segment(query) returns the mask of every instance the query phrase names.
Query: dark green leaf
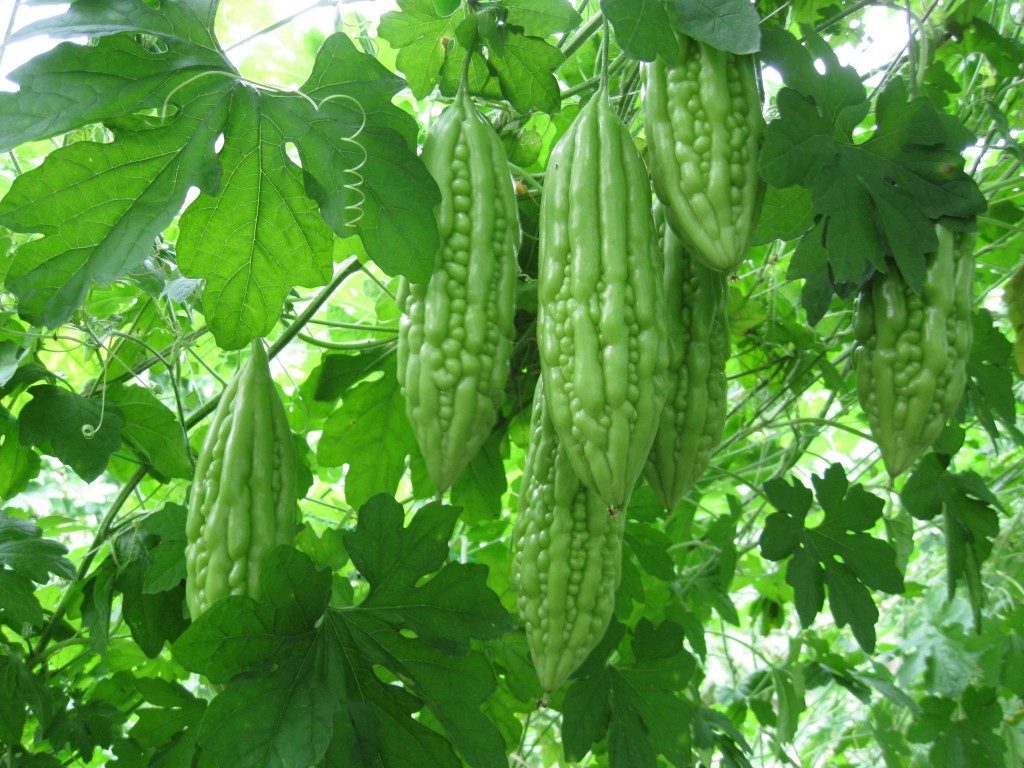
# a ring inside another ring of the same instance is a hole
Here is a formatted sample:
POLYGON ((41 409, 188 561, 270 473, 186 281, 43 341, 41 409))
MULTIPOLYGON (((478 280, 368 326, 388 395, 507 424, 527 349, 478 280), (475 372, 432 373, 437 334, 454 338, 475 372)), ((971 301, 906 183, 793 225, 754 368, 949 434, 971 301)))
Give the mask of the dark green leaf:
POLYGON ((490 54, 490 63, 496 73, 503 94, 517 111, 527 113, 536 110, 551 113, 558 111, 560 104, 560 90, 552 71, 562 63, 563 56, 559 49, 541 39, 517 34, 505 31, 499 45, 491 41, 490 54))
POLYGON ((59 386, 44 384, 30 389, 33 399, 25 405, 19 415, 20 438, 24 445, 35 446, 45 453, 56 457, 69 466, 86 481, 93 481, 103 472, 111 455, 121 444, 122 417, 105 408, 99 398, 86 398, 59 386))
POLYGON ((46 583, 52 574, 65 579, 75 578, 76 570, 73 564, 63 556, 68 551, 63 545, 55 541, 41 538, 41 530, 31 522, 9 517, 5 512, 0 511, 0 563, 40 584, 46 583))
POLYGON ((652 61, 659 55, 664 59, 671 62, 678 58, 678 43, 669 23, 669 18, 663 4, 641 2, 637 0, 601 0, 602 11, 615 32, 615 39, 618 44, 630 57, 646 61, 652 61))
POLYGON ((507 13, 506 20, 508 24, 522 27, 525 35, 542 38, 557 33, 570 31, 579 25, 581 20, 579 15, 568 0, 503 0, 507 13))
POLYGON ((421 98, 427 96, 438 82, 438 75, 445 57, 445 47, 441 44, 441 40, 454 40, 456 29, 465 18, 465 10, 460 10, 448 17, 438 15, 431 0, 401 0, 398 4, 400 11, 392 11, 382 15, 378 29, 378 35, 397 50, 397 68, 407 76, 414 97, 421 98))
POLYGON ((603 738, 608 729, 611 718, 609 698, 611 691, 611 681, 608 670, 602 666, 597 674, 584 677, 577 677, 567 691, 562 706, 563 715, 562 726, 562 740, 566 761, 579 761, 591 750, 592 746, 603 738))
POLYGON ((18 423, 5 411, 0 414, 0 499, 8 499, 23 491, 31 480, 38 474, 40 467, 40 459, 36 453, 24 447, 20 441, 18 423))
POLYGON ((457 478, 451 490, 451 498, 452 504, 462 509, 462 519, 469 524, 500 518, 502 507, 502 496, 507 488, 505 468, 501 453, 503 435, 494 432, 457 478))
POLYGON ((143 456, 161 477, 191 478, 192 466, 189 460, 188 446, 181 426, 173 412, 148 389, 143 387, 117 385, 108 389, 106 393, 108 403, 116 406, 124 421, 121 434, 124 441, 143 456))
POLYGON ((718 49, 737 54, 756 53, 760 48, 760 31, 758 15, 755 6, 745 0, 718 0, 714 2, 691 2, 687 0, 671 0, 671 5, 677 14, 676 23, 679 29, 691 37, 707 43, 718 49))

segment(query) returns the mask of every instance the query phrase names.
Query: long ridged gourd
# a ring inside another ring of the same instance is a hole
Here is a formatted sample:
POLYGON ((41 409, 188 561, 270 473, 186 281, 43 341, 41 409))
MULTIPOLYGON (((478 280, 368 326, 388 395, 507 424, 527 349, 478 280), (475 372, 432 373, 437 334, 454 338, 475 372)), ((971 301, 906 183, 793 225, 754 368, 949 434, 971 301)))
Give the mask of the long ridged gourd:
POLYGON ((260 340, 251 345, 251 354, 223 391, 196 463, 186 524, 186 599, 193 621, 219 599, 229 595, 245 595, 259 599, 261 561, 272 547, 293 542, 298 520, 296 495, 297 455, 283 405, 272 381, 267 354, 260 340))
POLYGON ((529 445, 519 492, 519 509, 513 533, 513 582, 516 590, 518 611, 524 623, 530 653, 542 688, 549 692, 558 688, 583 662, 603 636, 612 615, 620 577, 624 514, 610 515, 604 502, 579 481, 546 415, 542 383, 538 382, 532 409, 529 445))
POLYGON ((707 468, 713 451, 721 439, 727 408, 727 382, 724 368, 731 351, 726 303, 726 275, 708 268, 691 258, 681 240, 664 222, 664 210, 656 203, 655 210, 664 257, 664 278, 669 329, 669 356, 668 397, 645 471, 645 477, 668 510, 673 510, 686 492, 707 468))
POLYGON ((667 344, 661 259, 652 214, 649 176, 628 131, 609 104, 603 87, 582 110, 552 151, 547 168, 541 206, 539 232, 538 340, 542 376, 549 415, 567 456, 579 478, 609 506, 623 509, 646 462, 664 403, 667 344))
POLYGON ((957 233, 937 224, 938 249, 926 257, 925 283, 920 294, 910 289, 893 266, 888 273, 877 273, 861 292, 858 301, 855 330, 857 344, 854 355, 859 399, 889 475, 895 477, 905 471, 931 446, 960 402, 967 382, 966 366, 972 340, 973 234, 957 233))
POLYGON ((447 490, 489 436, 502 405, 511 354, 515 305, 516 258, 521 236, 512 179, 505 150, 493 129, 477 111, 468 95, 461 89, 454 101, 430 127, 421 157, 441 190, 442 199, 436 213, 441 242, 432 276, 426 284, 405 283, 399 287, 400 308, 403 312, 398 342, 398 379, 406 398, 407 414, 437 493, 447 490))
POLYGON ((656 194, 668 209, 668 219, 693 256, 712 269, 730 273, 746 258, 761 207, 763 188, 757 166, 764 125, 752 56, 727 53, 681 34, 677 61, 667 62, 660 58, 648 65, 643 100, 644 126, 656 194))

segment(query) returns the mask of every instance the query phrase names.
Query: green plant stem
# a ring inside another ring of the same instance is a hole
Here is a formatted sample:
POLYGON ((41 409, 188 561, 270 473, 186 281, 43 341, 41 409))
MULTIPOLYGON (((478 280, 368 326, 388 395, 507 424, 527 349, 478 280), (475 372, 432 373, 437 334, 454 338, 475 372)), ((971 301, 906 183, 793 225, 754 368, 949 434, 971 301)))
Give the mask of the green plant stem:
MULTIPOLYGON (((136 487, 148 473, 148 468, 142 467, 125 484, 101 520, 97 527, 93 542, 79 566, 76 573, 75 584, 81 583, 96 557, 116 516, 127 501, 136 487)), ((76 592, 73 586, 69 586, 64 592, 61 599, 40 635, 39 642, 27 660, 30 667, 45 659, 44 652, 59 624, 62 620, 76 592)))
POLYGON ((270 33, 290 23, 305 14, 320 7, 335 5, 335 0, 317 0, 317 1, 283 18, 229 46, 224 51, 229 52, 250 42, 260 37, 270 33))
POLYGON ((564 37, 559 46, 566 60, 581 47, 586 43, 588 39, 594 35, 601 26, 603 19, 603 14, 598 12, 577 29, 574 35, 564 37))

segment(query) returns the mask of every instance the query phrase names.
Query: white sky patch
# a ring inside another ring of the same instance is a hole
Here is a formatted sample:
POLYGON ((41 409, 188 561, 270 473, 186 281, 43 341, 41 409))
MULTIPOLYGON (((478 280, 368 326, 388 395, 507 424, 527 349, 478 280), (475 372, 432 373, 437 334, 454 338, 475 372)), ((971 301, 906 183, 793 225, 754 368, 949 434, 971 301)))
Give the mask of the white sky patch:
MULTIPOLYGON (((32 38, 8 43, 2 52, 3 57, 0 61, 0 91, 17 91, 16 85, 8 79, 9 73, 31 59, 56 46, 60 41, 44 36, 32 38)), ((69 7, 66 3, 49 6, 19 4, 17 8, 17 15, 13 29, 15 32, 33 22, 63 13, 69 7)), ((0 30, 6 31, 15 8, 15 0, 0 0, 0 30)), ((84 39, 76 41, 84 42, 84 39)))

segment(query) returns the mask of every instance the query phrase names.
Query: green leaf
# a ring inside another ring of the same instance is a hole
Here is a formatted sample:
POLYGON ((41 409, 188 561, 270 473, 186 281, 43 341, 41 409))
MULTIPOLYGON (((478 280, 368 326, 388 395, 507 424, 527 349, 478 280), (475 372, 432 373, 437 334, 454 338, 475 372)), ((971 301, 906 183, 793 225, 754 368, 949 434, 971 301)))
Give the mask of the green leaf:
POLYGON ((349 392, 340 406, 326 421, 318 447, 318 461, 325 466, 338 466, 347 462, 349 468, 345 476, 345 497, 350 505, 359 506, 381 491, 394 491, 405 470, 405 457, 418 449, 406 416, 404 399, 397 382, 394 362, 390 361, 382 369, 382 377, 358 385, 349 392))
POLYGON ((462 518, 467 524, 498 519, 502 514, 502 496, 507 488, 505 468, 501 453, 502 435, 496 432, 488 439, 455 481, 451 491, 452 504, 462 508, 462 518))
POLYGON ((674 565, 668 551, 671 541, 663 532, 651 527, 647 524, 628 521, 624 537, 642 567, 650 574, 669 583, 675 578, 674 565))
POLYGON ((779 118, 768 124, 759 169, 770 186, 784 188, 799 184, 810 191, 814 212, 821 217, 821 228, 804 236, 822 238, 825 264, 813 265, 817 247, 802 254, 799 275, 816 284, 804 301, 813 320, 823 313, 822 285, 858 284, 871 269, 886 269, 886 256, 891 255, 904 278, 915 288, 923 283, 925 255, 937 248, 933 221, 944 216, 968 218, 985 209, 985 201, 972 178, 964 172, 963 148, 974 139, 956 118, 939 112, 924 96, 909 100, 904 81, 894 78, 877 98, 875 131, 866 141, 854 143, 854 130, 870 109, 862 83, 852 68, 840 66, 832 50, 813 32, 807 33, 805 48, 788 32, 776 29, 765 31, 764 61, 780 71, 787 86, 778 95, 779 118), (816 71, 814 61, 824 64, 824 74, 816 71))
POLYGON ((319 365, 310 375, 309 379, 303 388, 311 388, 314 400, 325 402, 333 402, 338 399, 357 383, 372 373, 382 369, 394 354, 394 347, 387 346, 373 348, 356 353, 345 353, 339 352, 325 353, 322 357, 319 365))
POLYGON ((903 576, 896 564, 896 552, 888 542, 872 537, 868 532, 880 521, 884 503, 859 485, 850 485, 841 464, 832 464, 823 475, 812 478, 818 501, 825 513, 822 522, 814 528, 804 527, 812 496, 798 480, 791 486, 778 477, 765 485, 766 495, 779 511, 768 517, 761 538, 762 555, 768 559, 779 560, 790 557, 785 580, 793 587, 797 610, 803 627, 809 626, 821 608, 827 591, 830 608, 839 627, 849 625, 864 650, 873 651, 878 614, 868 588, 892 594, 903 592, 903 576))
MULTIPOLYGON (((588 661, 577 673, 563 701, 563 745, 567 760, 580 760, 607 732, 611 765, 655 766, 658 753, 662 755, 673 765, 689 765, 693 756, 688 725, 693 715, 692 705, 676 693, 685 690, 695 665, 692 658, 683 648, 684 629, 671 621, 656 626, 642 619, 632 639, 635 660, 633 664, 606 666, 588 661)), ((591 658, 605 659, 611 649, 606 647, 600 654, 596 649, 591 658)), ((619 633, 609 636, 615 647, 621 634, 621 624, 619 633)))
POLYGON ((997 733, 1003 721, 1002 709, 994 690, 972 687, 966 689, 959 703, 952 699, 928 696, 920 702, 921 711, 909 728, 906 738, 915 743, 932 743, 929 752, 930 765, 940 768, 971 768, 977 765, 1004 766, 1003 755, 1005 744, 997 733))
MULTIPOLYGON (((813 215, 810 193, 806 188, 795 185, 787 188, 767 187, 762 208, 753 240, 753 246, 768 244, 775 240, 789 241, 803 235, 813 224, 813 215)), ((807 277, 807 275, 793 275, 793 277, 807 277)))
POLYGON ((67 551, 66 547, 58 542, 41 538, 42 531, 33 523, 10 517, 4 512, 0 510, 0 563, 41 585, 50 580, 50 574, 67 579, 75 578, 76 570, 73 564, 63 556, 67 551))
POLYGON ((497 638, 512 627, 509 616, 485 586, 486 568, 480 565, 447 563, 448 543, 458 516, 458 509, 431 503, 419 510, 407 529, 403 527, 404 510, 389 496, 378 494, 361 507, 357 529, 343 538, 356 569, 370 584, 370 593, 360 607, 360 612, 387 620, 400 620, 423 640, 467 651, 470 637, 497 638), (438 571, 430 580, 417 586, 419 579, 433 571, 438 571))
POLYGON ((192 468, 183 430, 174 413, 166 406, 148 389, 143 387, 115 385, 106 391, 107 402, 115 406, 124 420, 122 435, 123 441, 139 452, 150 464, 159 476, 168 477, 191 478, 192 468))
POLYGON ((24 142, 60 134, 82 125, 97 122, 106 116, 130 114, 141 108, 159 107, 179 67, 187 65, 187 61, 169 51, 154 52, 128 34, 101 38, 88 46, 63 43, 52 50, 33 59, 10 74, 9 78, 19 85, 19 92, 0 94, 0 147, 6 151, 24 142), (76 83, 81 87, 67 87, 68 81, 76 83))
POLYGON ((44 453, 54 456, 70 467, 87 482, 94 480, 103 472, 111 455, 120 446, 123 421, 120 415, 105 409, 100 398, 86 398, 61 387, 46 384, 33 387, 30 391, 33 399, 24 406, 19 415, 20 438, 24 445, 37 447, 44 453))
POLYGON ((0 593, 3 597, 0 601, 0 621, 13 628, 17 631, 21 630, 23 624, 27 624, 37 627, 43 624, 43 612, 40 604, 34 593, 35 588, 31 580, 20 574, 10 570, 0 569, 0 593))
POLYGON ((670 6, 676 13, 676 25, 681 31, 718 49, 737 54, 747 54, 757 52, 760 48, 760 31, 758 15, 755 6, 745 0, 718 0, 714 2, 691 2, 687 0, 671 0, 670 6))
POLYGON ((267 617, 252 599, 244 596, 229 596, 216 602, 187 628, 173 644, 172 651, 175 659, 187 669, 204 675, 215 683, 228 681, 239 674, 256 670, 282 645, 282 641, 267 624, 267 617))
POLYGON ((149 562, 145 570, 142 592, 146 594, 155 594, 172 589, 185 580, 186 574, 185 556, 186 538, 185 528, 187 513, 186 507, 175 504, 166 504, 162 509, 146 517, 142 523, 142 527, 147 533, 158 537, 158 542, 148 552, 149 562))
POLYGON ((57 38, 81 36, 100 37, 120 32, 145 32, 172 42, 186 43, 200 53, 215 52, 216 48, 213 32, 218 0, 182 0, 158 8, 150 3, 121 0, 110 2, 103 0, 76 0, 63 15, 41 20, 28 25, 18 31, 14 38, 23 39, 42 34, 57 38))
POLYGON ((947 469, 935 453, 929 453, 921 459, 904 485, 900 495, 902 505, 913 517, 923 520, 932 519, 942 511, 942 479, 947 469))
POLYGON ((560 106, 560 91, 553 70, 561 64, 564 58, 560 50, 542 39, 516 34, 503 28, 497 34, 497 39, 489 40, 490 63, 496 73, 503 94, 516 110, 522 113, 538 110, 549 113, 557 112, 560 106))
POLYGON ((185 616, 184 603, 185 592, 183 582, 165 591, 150 593, 145 592, 145 579, 148 571, 146 562, 141 560, 128 566, 117 577, 116 586, 123 594, 122 613, 136 642, 148 657, 154 658, 161 653, 165 642, 173 642, 182 634, 188 623, 185 616))
POLYGON ((597 674, 576 678, 567 691, 562 706, 563 717, 562 724, 562 742, 566 760, 572 762, 580 761, 590 750, 592 745, 601 740, 607 732, 611 719, 611 708, 609 700, 611 689, 611 678, 607 668, 602 666, 597 674))
POLYGON ((10 745, 20 744, 27 718, 26 703, 19 694, 20 678, 27 673, 20 659, 0 648, 0 742, 10 745))
POLYGON ((319 203, 322 215, 338 236, 359 235, 369 256, 389 275, 402 274, 415 282, 425 282, 432 272, 439 239, 433 208, 440 202, 440 191, 416 153, 417 124, 411 116, 390 101, 405 84, 372 56, 358 50, 350 39, 339 32, 322 43, 313 70, 301 89, 319 104, 314 112, 305 101, 294 99, 272 109, 273 119, 287 128, 289 139, 296 141, 303 166, 307 194, 319 203))
POLYGON ((39 474, 40 460, 38 454, 22 445, 17 421, 6 411, 0 411, 0 499, 9 499, 25 490, 31 480, 39 474))
POLYGON ((313 202, 304 195, 301 171, 289 161, 283 150, 285 138, 260 92, 237 86, 230 95, 230 110, 224 127, 225 143, 219 155, 224 181, 218 195, 202 193, 179 219, 178 264, 182 274, 206 280, 203 296, 204 313, 218 343, 223 349, 239 349, 256 337, 268 335, 276 323, 286 296, 294 285, 317 286, 331 277, 332 237, 313 202))
POLYGON ((437 83, 440 70, 445 57, 444 40, 454 40, 456 27, 466 18, 465 11, 461 9, 451 16, 442 16, 437 13, 431 0, 398 0, 399 11, 392 11, 382 15, 378 28, 378 35, 398 51, 396 63, 398 69, 406 75, 413 95, 420 99, 426 97, 437 83))
POLYGON ((331 738, 334 713, 342 703, 345 686, 343 663, 338 647, 324 633, 299 657, 286 660, 270 675, 242 680, 231 685, 211 702, 203 719, 198 736, 199 744, 214 755, 222 764, 245 768, 306 768, 323 758, 331 738))
POLYGON ((507 13, 506 20, 507 24, 522 27, 525 35, 542 38, 555 34, 567 32, 577 27, 582 19, 568 0, 505 0, 504 5, 507 13))
POLYGON ((154 240, 178 212, 191 185, 216 189, 217 170, 213 147, 224 120, 227 106, 224 78, 208 78, 204 94, 181 104, 181 111, 163 127, 139 133, 127 133, 108 145, 81 140, 50 153, 40 166, 19 176, 0 204, 0 223, 15 231, 43 234, 19 247, 7 274, 6 285, 19 299, 19 314, 32 324, 56 328, 67 320, 84 299, 92 283, 106 286, 140 264, 150 252, 154 240))
POLYGON ((615 32, 615 40, 630 57, 644 61, 652 61, 659 55, 667 61, 675 61, 678 57, 679 45, 669 22, 669 17, 662 3, 648 3, 637 0, 601 0, 602 11, 615 32))
POLYGON ((969 381, 967 395, 974 409, 984 421, 993 437, 997 434, 991 422, 994 415, 1012 429, 1016 420, 1016 401, 1013 390, 1014 375, 1013 368, 1013 346, 995 326, 991 312, 980 308, 972 317, 972 342, 968 366, 969 381))

